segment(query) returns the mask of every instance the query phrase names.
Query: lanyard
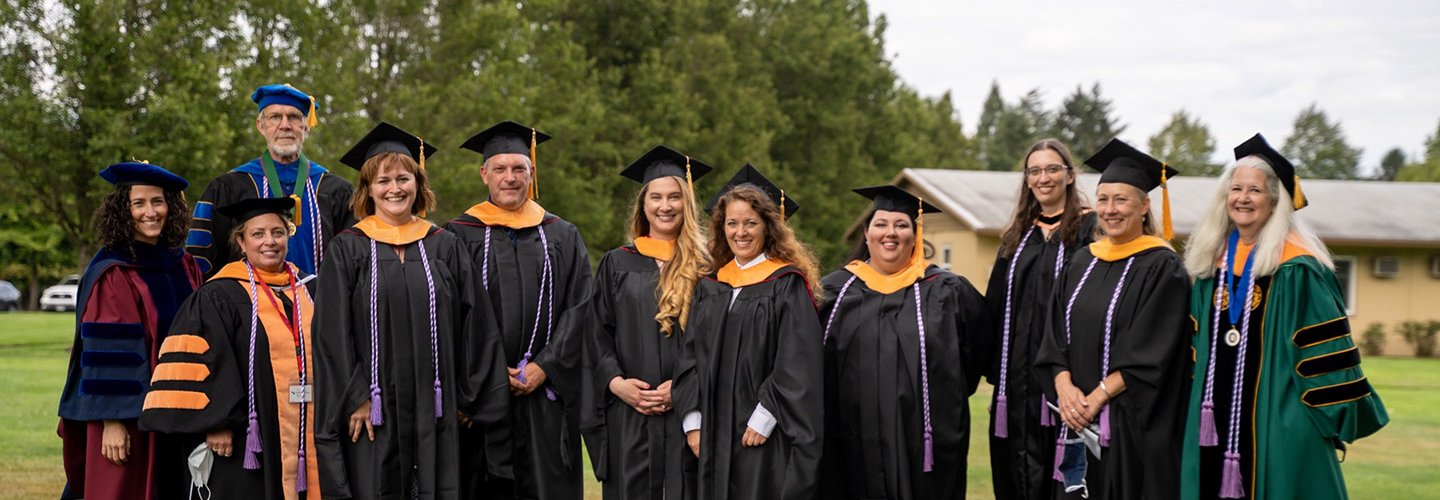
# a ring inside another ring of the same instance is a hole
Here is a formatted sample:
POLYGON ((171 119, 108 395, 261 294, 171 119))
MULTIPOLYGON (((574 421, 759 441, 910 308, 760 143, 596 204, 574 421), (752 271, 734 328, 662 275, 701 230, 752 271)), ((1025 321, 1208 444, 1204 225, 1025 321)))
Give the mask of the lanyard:
MULTIPOLYGON (((1245 296, 1237 295, 1235 288, 1235 277, 1233 273, 1234 259, 1238 258, 1238 251, 1239 235, 1238 230, 1233 230, 1228 241, 1228 249, 1224 272, 1227 282, 1227 292, 1229 299, 1229 317, 1231 326, 1238 325, 1241 320, 1241 313, 1249 308, 1247 303, 1236 307, 1239 301, 1248 301, 1248 292, 1245 296)), ((1240 281, 1248 286, 1251 282, 1251 274, 1252 266, 1255 260, 1254 255, 1250 255, 1247 259, 1243 269, 1240 281)))
MULTIPOLYGON (((284 197, 285 192, 279 178, 274 162, 268 148, 265 153, 260 157, 267 182, 270 186, 272 194, 276 197, 284 197)), ((297 199, 303 199, 305 192, 305 185, 302 179, 308 179, 309 171, 309 162, 301 151, 298 161, 298 170, 293 197, 297 199)))
POLYGON ((289 277, 293 305, 292 314, 287 320, 274 294, 274 290, 266 294, 272 305, 280 315, 285 324, 292 334, 294 343, 301 384, 305 381, 304 349, 299 329, 300 315, 300 308, 297 281, 293 271, 286 266, 289 277))

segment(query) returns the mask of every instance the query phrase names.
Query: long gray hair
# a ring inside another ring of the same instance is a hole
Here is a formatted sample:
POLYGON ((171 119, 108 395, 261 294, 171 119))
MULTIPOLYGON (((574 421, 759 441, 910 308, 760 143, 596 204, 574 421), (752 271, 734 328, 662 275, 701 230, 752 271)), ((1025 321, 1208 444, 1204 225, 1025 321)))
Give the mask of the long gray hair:
POLYGON ((1257 236, 1251 259, 1255 259, 1252 269, 1256 277, 1271 275, 1281 266, 1285 242, 1303 247, 1329 269, 1334 269, 1333 259, 1327 247, 1304 222, 1296 218, 1291 197, 1283 188, 1271 165, 1259 156, 1247 156, 1228 166, 1220 177, 1215 194, 1204 216, 1186 243, 1185 262, 1188 272, 1198 280, 1216 275, 1218 261, 1223 258, 1230 233, 1237 228, 1228 215, 1228 194, 1235 171, 1240 168, 1252 168, 1265 173, 1267 193, 1271 195, 1272 213, 1257 236))

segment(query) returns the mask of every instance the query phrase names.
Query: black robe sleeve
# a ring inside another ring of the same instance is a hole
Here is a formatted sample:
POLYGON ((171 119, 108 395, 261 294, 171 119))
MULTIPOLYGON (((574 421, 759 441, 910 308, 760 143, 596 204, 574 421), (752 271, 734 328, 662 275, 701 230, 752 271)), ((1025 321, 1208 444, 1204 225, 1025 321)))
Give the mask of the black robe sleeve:
POLYGON ((779 498, 794 499, 807 498, 815 494, 818 483, 823 433, 823 353, 821 328, 816 308, 805 280, 796 272, 778 278, 781 282, 776 288, 776 308, 778 343, 773 364, 774 370, 757 391, 760 403, 773 414, 778 422, 776 429, 790 437, 795 446, 786 466, 784 490, 780 492, 779 498))
POLYGON ((585 301, 589 299, 592 278, 587 250, 576 227, 566 221, 549 225, 562 230, 546 237, 560 239, 557 250, 559 264, 555 280, 563 280, 564 288, 556 288, 554 298, 564 310, 557 310, 556 327, 553 338, 535 358, 535 362, 545 369, 547 379, 566 401, 578 403, 581 383, 580 371, 585 323, 585 301))
POLYGON ((218 208, 237 201, 238 193, 231 193, 231 174, 223 174, 210 182, 199 200, 195 204, 192 215, 192 225, 186 243, 186 251, 194 256, 205 278, 209 278, 230 260, 231 253, 228 235, 232 227, 230 219, 219 212, 218 208))
POLYGON ((580 429, 585 438, 587 452, 591 460, 592 470, 597 481, 608 481, 606 430, 607 423, 605 411, 615 397, 608 388, 609 381, 618 376, 624 376, 617 357, 615 335, 617 326, 614 307, 613 254, 607 254, 600 263, 597 269, 591 298, 587 305, 587 321, 589 328, 584 337, 585 343, 583 356, 580 421, 580 429))
MULTIPOLYGON (((198 290, 185 301, 177 313, 168 337, 162 346, 153 381, 147 395, 145 409, 139 420, 139 427, 145 431, 200 434, 225 429, 243 428, 247 422, 245 407, 245 367, 237 365, 237 359, 244 359, 237 349, 248 349, 248 345, 233 345, 232 339, 249 339, 248 317, 241 318, 231 299, 219 287, 235 285, 230 280, 210 282, 198 290), (236 334, 241 327, 245 332, 236 334)), ((243 450, 243 436, 239 437, 237 450, 243 450)), ((266 343, 261 342, 256 349, 267 349, 266 343)), ((270 376, 268 372, 259 375, 270 376)))
POLYGON ((481 425, 492 425, 501 421, 508 412, 509 392, 508 374, 504 362, 501 336, 487 294, 463 246, 457 238, 442 258, 447 264, 459 288, 456 294, 459 300, 454 308, 456 331, 455 345, 461 362, 455 363, 456 373, 455 380, 463 382, 457 400, 458 409, 481 425))
MULTIPOLYGON (((951 288, 950 295, 956 298, 957 328, 956 334, 960 337, 966 383, 966 395, 973 395, 983 375, 990 371, 990 363, 992 351, 996 344, 990 322, 990 315, 984 298, 969 281, 957 275, 945 281, 945 285, 951 288)), ((941 323, 931 318, 926 318, 927 323, 941 323)))

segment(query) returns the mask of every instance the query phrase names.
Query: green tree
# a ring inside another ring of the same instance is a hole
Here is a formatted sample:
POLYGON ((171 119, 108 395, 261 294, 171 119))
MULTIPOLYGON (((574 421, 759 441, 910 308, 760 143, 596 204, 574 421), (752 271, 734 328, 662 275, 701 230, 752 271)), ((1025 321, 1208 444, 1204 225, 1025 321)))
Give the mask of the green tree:
POLYGON ((1183 109, 1172 114, 1170 122, 1148 140, 1148 148, 1151 155, 1179 168, 1188 176, 1218 176, 1223 169, 1223 165, 1214 163, 1212 159, 1215 149, 1215 141, 1206 125, 1197 117, 1192 117, 1183 109))
POLYGON ((1007 105, 996 120, 994 133, 980 144, 986 170, 1009 171, 1017 169, 1026 149, 1045 134, 1051 128, 1052 118, 1048 112, 1044 110, 1040 89, 1032 89, 1014 106, 1007 105))
POLYGON ((1343 179, 1358 179, 1358 167, 1361 149, 1350 147, 1346 142, 1339 122, 1332 123, 1325 113, 1313 104, 1297 115, 1292 133, 1284 142, 1282 153, 1296 165, 1298 175, 1304 178, 1343 179))
POLYGON ((1399 148, 1393 148, 1381 159, 1380 168, 1376 176, 1376 180, 1389 181, 1396 180, 1397 175, 1406 166, 1406 158, 1404 152, 1399 148))
POLYGON ((1425 154, 1421 161, 1406 166, 1396 175, 1396 180, 1410 182, 1440 182, 1440 126, 1437 126, 1436 132, 1428 137, 1425 144, 1425 154))
POLYGON ((1097 81, 1088 92, 1077 86, 1074 92, 1063 101, 1059 110, 1055 115, 1051 134, 1066 144, 1077 158, 1087 158, 1113 138, 1124 132, 1126 126, 1119 124, 1117 119, 1112 116, 1113 103, 1102 96, 1100 86, 1097 81))

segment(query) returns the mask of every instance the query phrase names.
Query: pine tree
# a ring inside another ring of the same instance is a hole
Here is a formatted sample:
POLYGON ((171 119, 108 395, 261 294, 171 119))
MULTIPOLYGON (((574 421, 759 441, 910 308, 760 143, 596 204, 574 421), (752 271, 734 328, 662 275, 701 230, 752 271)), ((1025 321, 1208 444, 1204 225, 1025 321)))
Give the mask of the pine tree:
POLYGON ((1184 109, 1173 113, 1170 122, 1148 141, 1149 154, 1181 170, 1188 176, 1218 176, 1223 169, 1223 164, 1217 164, 1212 161, 1216 146, 1207 126, 1197 117, 1191 117, 1184 109))
POLYGON ((1339 122, 1332 124, 1325 113, 1313 104, 1297 115, 1292 133, 1284 142, 1282 153, 1296 165, 1297 174, 1304 178, 1341 179, 1354 179, 1358 177, 1357 171, 1361 150, 1346 144, 1339 122))

